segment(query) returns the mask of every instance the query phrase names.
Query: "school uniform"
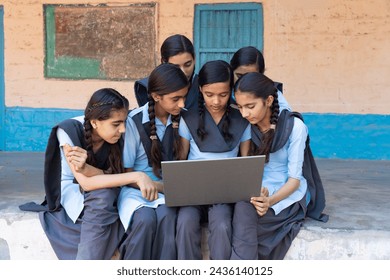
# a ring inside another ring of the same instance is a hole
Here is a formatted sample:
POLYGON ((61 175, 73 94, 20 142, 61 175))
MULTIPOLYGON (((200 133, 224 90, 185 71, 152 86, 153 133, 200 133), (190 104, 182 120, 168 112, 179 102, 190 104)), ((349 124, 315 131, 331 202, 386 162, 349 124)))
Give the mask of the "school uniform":
MULTIPOLYGON (((201 223, 208 221, 208 226, 210 234, 208 242, 210 251, 210 259, 226 259, 230 258, 231 250, 231 240, 232 230, 231 221, 233 213, 233 208, 231 204, 215 204, 217 205, 189 206, 179 208, 177 225, 176 242, 178 253, 178 259, 201 259, 201 223)), ((236 157, 238 155, 240 143, 250 139, 250 126, 246 120, 242 118, 238 110, 231 108, 229 113, 230 117, 230 124, 229 131, 232 135, 233 139, 227 142, 222 135, 222 127, 226 114, 217 126, 209 113, 205 108, 205 128, 207 135, 203 141, 199 138, 196 132, 198 127, 199 115, 198 110, 191 110, 183 114, 179 126, 179 135, 190 142, 190 148, 188 156, 188 160, 236 157)), ((209 186, 212 187, 212 181, 209 186)))
MULTIPOLYGON (((116 205, 119 192, 119 188, 110 188, 86 192, 82 193, 67 162, 61 147, 65 144, 75 145, 85 148, 83 121, 83 116, 64 121, 52 129, 45 155, 45 178, 46 200, 47 209, 38 214, 43 228, 56 254, 59 259, 87 259, 91 260, 106 259, 111 259, 124 232, 121 226, 116 205)), ((108 168, 109 143, 105 143, 94 155, 98 163, 96 167, 104 170, 108 168)))
MULTIPOLYGON (((307 143, 308 135, 308 129, 301 119, 294 117, 294 113, 283 110, 280 115, 269 157, 269 162, 265 165, 262 185, 268 188, 270 196, 279 190, 287 181, 289 177, 300 180, 299 188, 289 196, 270 207, 266 214, 261 217, 257 214, 254 206, 248 202, 243 201, 235 204, 233 220, 233 231, 232 254, 231 259, 283 259, 295 237, 298 233, 307 213, 307 206, 312 199, 317 198, 319 205, 324 202, 322 184, 318 185, 317 196, 316 190, 308 189, 308 183, 304 175, 303 170, 305 155, 310 148, 307 143)), ((262 136, 257 126, 251 125, 252 141, 259 147, 262 136)), ((323 208, 315 211, 322 212, 323 208)))
POLYGON ((279 111, 280 113, 284 110, 286 109, 290 111, 291 111, 291 109, 286 99, 283 94, 280 90, 277 90, 278 98, 279 107, 279 111))
MULTIPOLYGON (((140 189, 129 186, 122 188, 119 197, 118 208, 121 221, 126 231, 126 236, 119 249, 122 259, 176 259, 175 235, 176 219, 176 208, 170 208, 165 205, 165 196, 159 192, 157 200, 149 201, 143 198, 140 189)), ((153 173, 150 154, 151 149, 150 130, 150 121, 148 111, 148 102, 145 105, 130 112, 126 124, 125 143, 123 156, 125 168, 131 168, 135 171, 140 171, 145 172, 153 181, 160 181, 160 179, 153 173)), ((163 160, 172 160, 173 156, 172 152, 173 146, 173 128, 170 115, 165 126, 158 118, 155 119, 157 131, 157 135, 161 142, 163 160)))
MULTIPOLYGON (((134 90, 137 102, 139 107, 143 106, 144 105, 148 102, 148 88, 147 90, 148 82, 148 77, 142 79, 135 82, 134 85, 134 90)), ((198 83, 198 75, 194 74, 192 78, 190 87, 187 94, 185 104, 185 108, 188 109, 195 107, 197 107, 198 99, 199 84, 198 83)))

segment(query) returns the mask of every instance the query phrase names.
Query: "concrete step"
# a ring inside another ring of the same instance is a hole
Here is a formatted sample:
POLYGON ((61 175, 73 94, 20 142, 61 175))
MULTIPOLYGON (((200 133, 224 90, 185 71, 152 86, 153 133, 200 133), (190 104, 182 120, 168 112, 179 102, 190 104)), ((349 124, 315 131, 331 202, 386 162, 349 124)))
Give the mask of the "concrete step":
MULTIPOLYGON (((319 226, 312 225, 303 227, 293 243, 285 258, 288 260, 360 260, 386 260, 390 259, 390 232, 382 230, 363 230, 329 229, 323 228, 319 226)), ((0 260, 55 260, 57 258, 47 238, 43 231, 36 213, 21 213, 16 214, 4 215, 0 218, 0 260)), ((204 259, 208 259, 207 233, 207 229, 203 228, 202 248, 204 256, 204 259)))
MULTIPOLYGON (((317 163, 324 184, 327 200, 325 212, 331 217, 327 223, 323 223, 309 219, 305 223, 288 252, 285 259, 296 260, 390 260, 390 205, 388 201, 390 194, 390 161, 341 160, 331 159, 317 159, 317 163)), ((37 213, 19 211, 18 205, 31 201, 40 203, 44 198, 43 183, 43 153, 20 153, 0 152, 0 260, 44 260, 57 259, 41 227, 37 213)), ((207 242, 207 231, 204 227, 202 244, 205 259, 208 255, 207 242)))

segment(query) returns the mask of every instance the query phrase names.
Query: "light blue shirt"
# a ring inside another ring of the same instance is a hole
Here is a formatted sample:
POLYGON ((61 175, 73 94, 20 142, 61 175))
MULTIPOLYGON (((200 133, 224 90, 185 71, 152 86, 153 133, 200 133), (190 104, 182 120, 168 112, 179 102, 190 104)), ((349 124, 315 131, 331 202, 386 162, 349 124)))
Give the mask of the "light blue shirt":
MULTIPOLYGON (((70 146, 74 146, 74 144, 67 133, 62 129, 58 128, 56 133, 59 144, 61 155, 61 204, 65 210, 67 214, 75 224, 84 207, 84 195, 80 192, 80 188, 78 184, 73 183, 74 176, 67 162, 62 148, 65 144, 69 144, 70 146)), ((84 124, 84 116, 81 116, 73 118, 84 124)))
MULTIPOLYGON (((230 151, 221 153, 205 152, 200 152, 199 148, 194 140, 188 127, 184 119, 181 117, 179 127, 179 135, 186 139, 190 142, 190 149, 188 157, 188 160, 209 159, 236 157, 238 155, 239 147, 240 143, 251 139, 251 129, 249 123, 242 136, 239 143, 230 151)), ((206 137, 205 141, 213 141, 213 139, 207 139, 206 137)))
MULTIPOLYGON (((146 173, 153 181, 161 181, 158 177, 154 175, 152 167, 149 166, 148 162, 148 158, 140 138, 140 135, 135 123, 132 118, 136 114, 142 111, 142 124, 146 123, 150 121, 148 111, 148 102, 145 105, 131 111, 127 118, 126 124, 126 128, 124 145, 123 160, 125 168, 131 168, 135 171, 141 171, 146 173)), ((130 224, 133 212, 142 207, 148 207, 155 208, 161 204, 165 204, 165 198, 163 194, 159 193, 157 200, 149 201, 143 198, 140 190, 132 187, 122 187, 121 191, 118 198, 118 210, 121 222, 126 230, 130 224)), ((166 127, 171 124, 171 117, 169 115, 166 126, 157 118, 155 118, 157 133, 159 139, 163 139, 165 133, 166 127)))
MULTIPOLYGON (((139 132, 135 123, 132 118, 133 116, 142 111, 142 124, 146 123, 150 121, 148 111, 148 102, 143 106, 138 108, 131 111, 127 118, 126 125, 125 139, 124 144, 123 158, 124 168, 131 168, 136 171, 142 171, 146 173, 152 180, 159 181, 160 179, 153 174, 152 166, 151 168, 148 164, 148 158, 143 145, 141 141, 139 132)), ((156 117, 155 120, 156 128, 159 139, 163 139, 167 125, 168 127, 171 123, 171 116, 169 115, 166 126, 156 117)))
POLYGON ((272 206, 272 208, 277 215, 279 213, 284 209, 296 202, 300 201, 306 194, 307 188, 307 181, 303 176, 302 169, 304 158, 304 152, 308 131, 307 127, 299 118, 294 118, 294 126, 287 142, 282 148, 275 152, 270 154, 269 162, 265 165, 262 185, 268 188, 270 196, 280 189, 287 181, 291 177, 300 180, 299 188, 289 196, 272 206))
POLYGON ((291 111, 291 109, 287 101, 282 92, 278 90, 277 92, 278 96, 279 110, 279 112, 282 112, 282 110, 287 109, 289 111, 291 111))

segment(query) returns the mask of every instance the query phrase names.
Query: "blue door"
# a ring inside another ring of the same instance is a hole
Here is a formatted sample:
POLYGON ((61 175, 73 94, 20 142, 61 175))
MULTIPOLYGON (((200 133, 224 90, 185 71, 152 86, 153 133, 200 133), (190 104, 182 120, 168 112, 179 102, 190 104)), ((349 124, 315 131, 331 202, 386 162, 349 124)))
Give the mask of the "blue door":
POLYGON ((4 44, 3 15, 4 15, 3 6, 0 6, 0 150, 4 150, 5 148, 5 120, 4 122, 5 114, 5 108, 4 81, 4 44))
POLYGON ((196 55, 196 68, 198 72, 204 63, 210 60, 222 59, 229 62, 235 51, 244 46, 253 46, 263 51, 263 15, 262 4, 258 3, 233 3, 231 4, 200 4, 195 6, 194 33, 194 43, 196 55))

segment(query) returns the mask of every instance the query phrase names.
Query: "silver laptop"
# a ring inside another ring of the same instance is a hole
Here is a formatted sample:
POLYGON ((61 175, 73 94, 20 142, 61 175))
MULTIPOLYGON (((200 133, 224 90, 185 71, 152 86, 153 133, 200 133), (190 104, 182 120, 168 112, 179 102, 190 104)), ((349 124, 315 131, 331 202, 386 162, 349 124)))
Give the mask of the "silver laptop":
POLYGON ((243 200, 247 201, 253 196, 259 196, 262 183, 262 178, 264 169, 265 155, 260 156, 240 157, 219 159, 201 160, 165 161, 162 162, 162 173, 164 185, 165 200, 167 206, 178 206, 201 205, 224 203, 234 203, 243 200))

